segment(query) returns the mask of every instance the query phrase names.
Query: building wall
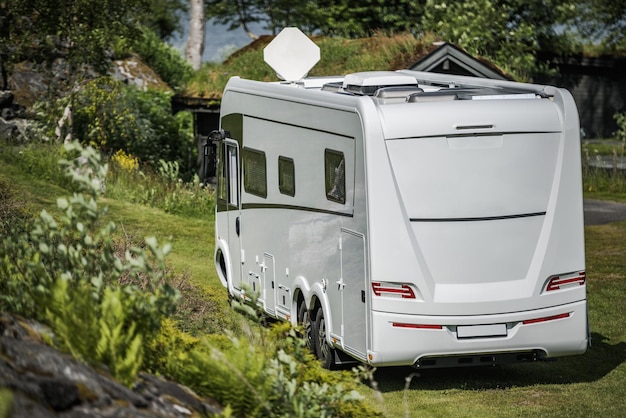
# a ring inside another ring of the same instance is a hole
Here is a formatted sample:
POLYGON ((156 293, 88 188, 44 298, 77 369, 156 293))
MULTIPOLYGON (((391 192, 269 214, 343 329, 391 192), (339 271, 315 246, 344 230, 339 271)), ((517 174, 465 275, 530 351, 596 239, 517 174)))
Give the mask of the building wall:
POLYGON ((555 58, 550 59, 553 66, 559 70, 559 75, 551 78, 545 77, 537 79, 537 83, 550 84, 566 88, 572 93, 578 107, 581 127, 587 139, 612 137, 618 128, 613 116, 616 112, 626 112, 626 58, 618 57, 584 57, 555 58))

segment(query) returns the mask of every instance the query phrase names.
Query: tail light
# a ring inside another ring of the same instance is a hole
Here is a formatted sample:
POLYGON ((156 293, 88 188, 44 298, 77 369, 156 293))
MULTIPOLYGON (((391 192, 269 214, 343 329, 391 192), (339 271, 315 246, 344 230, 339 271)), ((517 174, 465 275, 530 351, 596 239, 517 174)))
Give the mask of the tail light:
POLYGON ((548 283, 546 287, 546 291, 560 290, 567 287, 572 287, 577 285, 581 286, 585 284, 586 280, 586 274, 584 271, 578 273, 574 275, 570 275, 556 276, 551 278, 548 283))
POLYGON ((521 322, 525 325, 546 322, 554 320, 563 319, 570 317, 570 313, 562 313, 564 314, 553 315, 551 316, 538 318, 530 319, 521 322))
POLYGON ((392 325, 393 327, 402 328, 423 329, 439 330, 443 329, 443 325, 425 324, 401 323, 397 322, 393 322, 392 325))
POLYGON ((385 283, 384 285, 380 282, 372 282, 372 289, 375 296, 383 296, 384 294, 389 295, 400 296, 405 299, 416 299, 415 293, 412 287, 408 284, 399 284, 385 283))

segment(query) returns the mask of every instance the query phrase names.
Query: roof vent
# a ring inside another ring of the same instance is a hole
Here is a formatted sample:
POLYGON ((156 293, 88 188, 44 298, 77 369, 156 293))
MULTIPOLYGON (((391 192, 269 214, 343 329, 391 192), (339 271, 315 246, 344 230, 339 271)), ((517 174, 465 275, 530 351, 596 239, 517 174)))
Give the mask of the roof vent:
POLYGON ((418 88, 417 80, 412 76, 390 71, 373 71, 371 72, 364 72, 349 74, 345 76, 343 83, 343 89, 355 94, 366 95, 374 95, 378 89, 382 88, 395 86, 399 87, 418 88))

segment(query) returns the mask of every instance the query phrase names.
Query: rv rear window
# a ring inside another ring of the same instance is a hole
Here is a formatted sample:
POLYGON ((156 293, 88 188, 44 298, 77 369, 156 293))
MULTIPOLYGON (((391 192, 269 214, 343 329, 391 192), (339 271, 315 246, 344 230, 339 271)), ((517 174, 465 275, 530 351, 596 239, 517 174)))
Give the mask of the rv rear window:
POLYGON ((264 152, 248 148, 244 148, 243 153, 243 180, 245 191, 251 194, 266 198, 267 194, 266 160, 266 157, 264 152))
POLYGON ((328 200, 344 204, 345 202, 345 160, 344 155, 342 152, 326 149, 324 158, 325 164, 325 180, 326 196, 328 200))
POLYGON ((294 163, 293 159, 283 156, 279 156, 278 162, 279 184, 279 189, 281 193, 287 195, 291 196, 295 196, 295 174, 294 163))

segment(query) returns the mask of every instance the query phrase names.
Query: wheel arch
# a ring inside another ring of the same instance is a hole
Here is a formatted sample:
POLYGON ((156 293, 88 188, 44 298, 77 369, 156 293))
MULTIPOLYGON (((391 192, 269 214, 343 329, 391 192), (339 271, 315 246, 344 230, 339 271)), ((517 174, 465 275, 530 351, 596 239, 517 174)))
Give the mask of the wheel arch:
POLYGON ((216 242, 214 254, 214 263, 218 277, 223 286, 225 287, 231 292, 231 287, 232 280, 229 279, 232 277, 232 264, 229 250, 228 249, 228 244, 223 240, 217 240, 216 242))

